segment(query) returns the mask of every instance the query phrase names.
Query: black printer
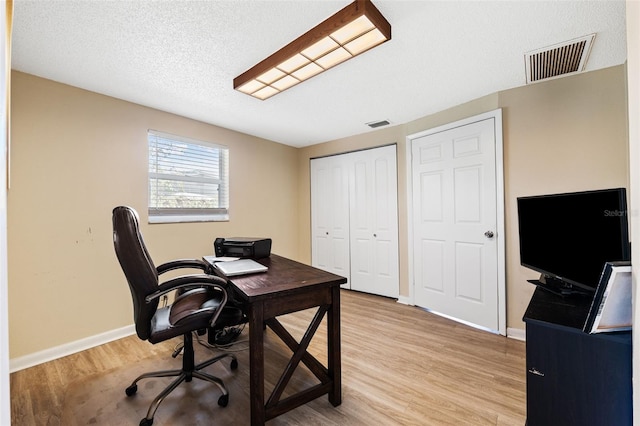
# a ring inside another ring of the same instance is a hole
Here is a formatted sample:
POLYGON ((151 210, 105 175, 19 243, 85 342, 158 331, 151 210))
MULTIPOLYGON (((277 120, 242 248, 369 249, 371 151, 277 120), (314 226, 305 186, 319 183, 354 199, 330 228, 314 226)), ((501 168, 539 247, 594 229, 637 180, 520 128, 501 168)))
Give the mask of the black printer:
POLYGON ((272 240, 268 238, 234 237, 230 238, 216 238, 214 242, 214 253, 216 257, 226 256, 231 257, 252 258, 257 259, 271 256, 270 255, 272 240))

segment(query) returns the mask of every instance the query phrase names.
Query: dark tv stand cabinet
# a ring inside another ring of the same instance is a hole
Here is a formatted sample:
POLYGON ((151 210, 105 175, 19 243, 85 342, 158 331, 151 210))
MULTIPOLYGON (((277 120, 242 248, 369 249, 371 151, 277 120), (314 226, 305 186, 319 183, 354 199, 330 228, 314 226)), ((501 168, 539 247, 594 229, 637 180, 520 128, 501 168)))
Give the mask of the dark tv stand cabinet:
POLYGON ((588 297, 572 297, 562 298, 537 287, 523 318, 526 324, 527 426, 573 425, 580 426, 623 426, 632 424, 632 359, 631 332, 589 334, 581 331, 592 299, 588 297))

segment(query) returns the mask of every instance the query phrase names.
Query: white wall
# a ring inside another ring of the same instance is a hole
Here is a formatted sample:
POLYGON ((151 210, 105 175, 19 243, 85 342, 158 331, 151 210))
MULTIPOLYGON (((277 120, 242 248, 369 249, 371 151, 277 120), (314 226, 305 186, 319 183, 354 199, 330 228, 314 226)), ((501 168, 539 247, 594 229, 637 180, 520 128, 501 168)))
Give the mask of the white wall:
MULTIPOLYGON (((640 299, 638 289, 638 280, 640 273, 640 140, 640 76, 640 3, 633 0, 628 0, 626 5, 627 43, 627 73, 628 95, 629 139, 630 189, 631 228, 633 281, 634 293, 633 298, 634 312, 633 326, 637 331, 640 324, 640 299)), ((640 358, 638 354, 640 350, 640 338, 637 332, 633 332, 633 372, 634 394, 633 399, 634 425, 640 425, 640 387, 637 383, 640 379, 640 358)))

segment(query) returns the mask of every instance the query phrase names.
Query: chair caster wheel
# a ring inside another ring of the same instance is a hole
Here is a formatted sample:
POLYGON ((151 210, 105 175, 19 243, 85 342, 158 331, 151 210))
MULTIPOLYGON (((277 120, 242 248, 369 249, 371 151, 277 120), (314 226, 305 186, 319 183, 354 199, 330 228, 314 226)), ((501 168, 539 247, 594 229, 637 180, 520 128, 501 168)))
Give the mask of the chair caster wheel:
POLYGON ((125 392, 127 396, 131 396, 135 394, 137 391, 137 384, 134 384, 127 388, 126 388, 125 392))
POLYGON ((151 426, 153 423, 153 419, 144 418, 140 421, 139 425, 142 426, 151 426))
POLYGON ((236 370, 238 367, 238 361, 236 359, 232 359, 230 366, 231 370, 236 370))
POLYGON ((222 407, 226 407, 228 404, 229 400, 229 396, 228 394, 226 395, 221 395, 218 400, 218 405, 222 407))

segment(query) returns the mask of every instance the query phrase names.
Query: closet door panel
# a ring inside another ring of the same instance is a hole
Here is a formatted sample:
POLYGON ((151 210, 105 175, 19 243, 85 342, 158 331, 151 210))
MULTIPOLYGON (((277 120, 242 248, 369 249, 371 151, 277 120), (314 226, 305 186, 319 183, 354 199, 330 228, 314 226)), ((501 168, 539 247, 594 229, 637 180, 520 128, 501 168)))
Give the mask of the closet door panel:
POLYGON ((399 291, 397 201, 397 182, 396 147, 394 145, 349 154, 355 157, 352 182, 350 186, 351 200, 351 231, 352 257, 354 256, 354 250, 359 248, 366 252, 366 257, 358 253, 358 264, 352 263, 352 289, 390 297, 398 297, 399 291))
POLYGON ((350 270, 349 213, 348 172, 344 160, 336 156, 310 160, 311 178, 311 202, 312 224, 311 236, 312 240, 312 265, 321 269, 346 277, 348 281, 343 287, 349 288, 350 270))
POLYGON ((350 232, 352 265, 351 272, 352 281, 351 288, 359 291, 370 292, 369 285, 374 279, 373 260, 374 248, 372 238, 372 224, 371 215, 372 207, 371 186, 372 171, 366 157, 363 152, 357 152, 348 155, 352 165, 350 177, 350 232))

